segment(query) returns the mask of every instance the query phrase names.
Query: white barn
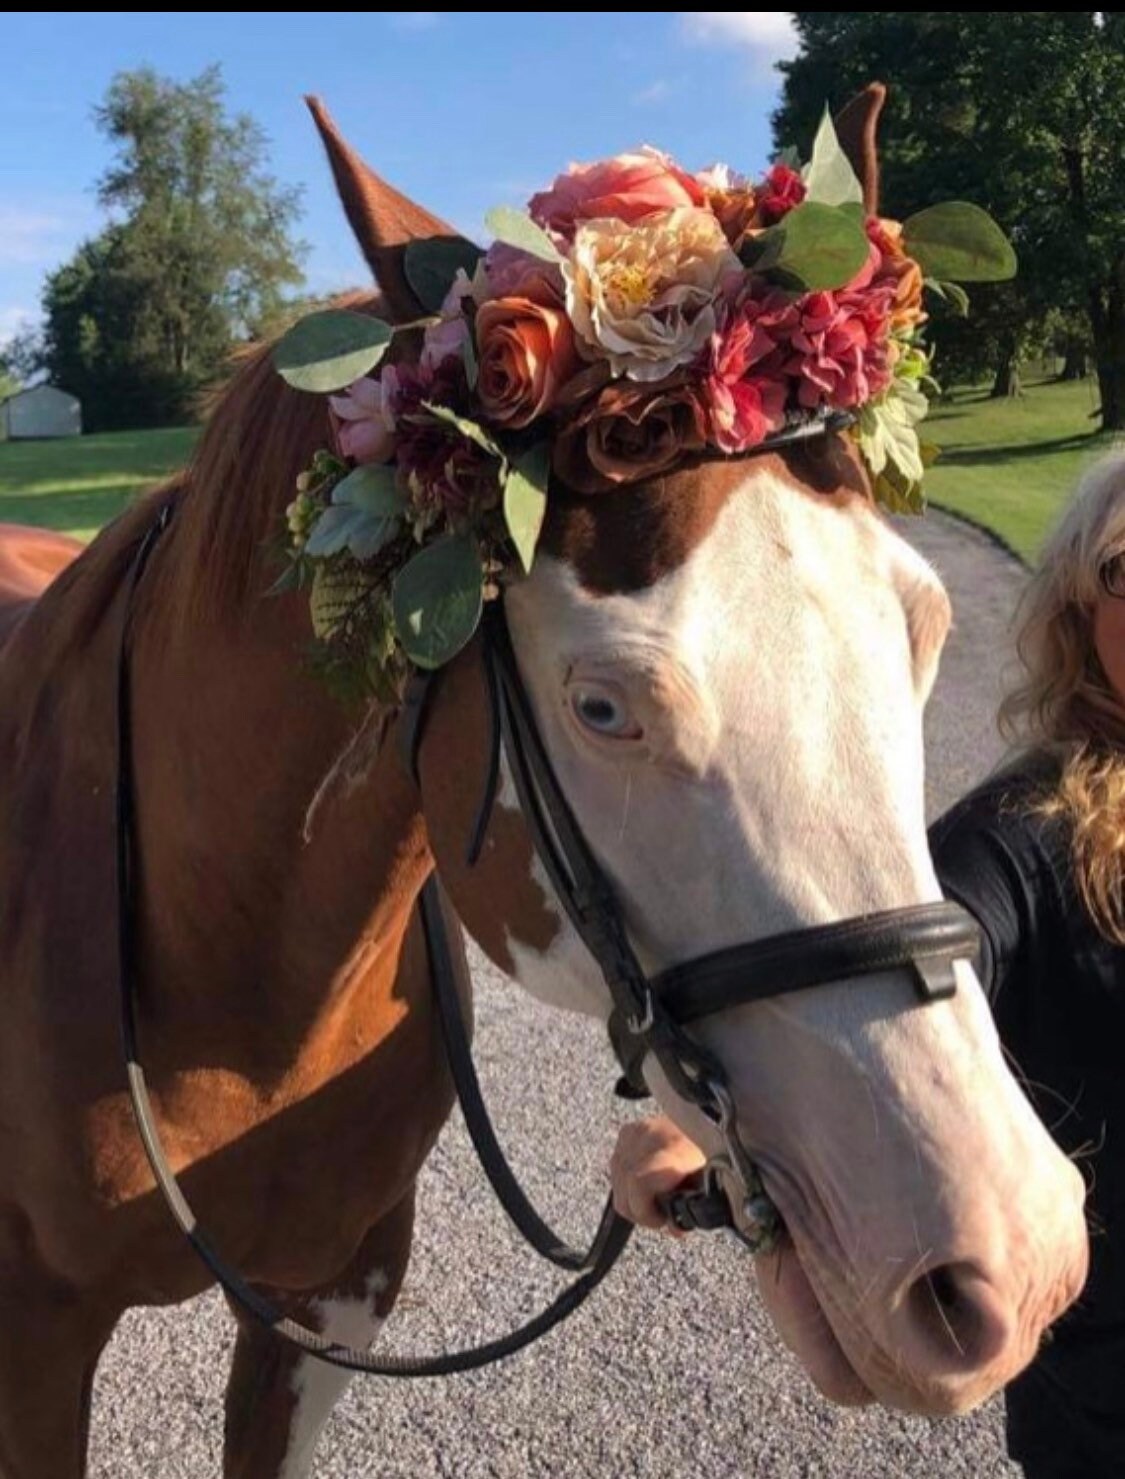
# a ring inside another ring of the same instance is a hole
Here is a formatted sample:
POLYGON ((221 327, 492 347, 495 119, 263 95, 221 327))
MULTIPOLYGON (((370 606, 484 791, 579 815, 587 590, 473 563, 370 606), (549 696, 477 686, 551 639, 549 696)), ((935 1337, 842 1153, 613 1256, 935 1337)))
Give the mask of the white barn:
POLYGON ((80 402, 77 398, 55 387, 43 384, 14 393, 0 403, 0 440, 53 438, 79 435, 82 431, 80 402))

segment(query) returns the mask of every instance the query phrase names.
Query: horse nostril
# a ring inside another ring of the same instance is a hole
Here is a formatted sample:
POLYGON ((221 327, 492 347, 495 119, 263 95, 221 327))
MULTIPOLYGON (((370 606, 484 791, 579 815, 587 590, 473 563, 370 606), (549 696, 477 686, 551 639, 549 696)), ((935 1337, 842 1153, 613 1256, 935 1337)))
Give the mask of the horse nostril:
POLYGON ((907 1293, 907 1312, 916 1340, 920 1339, 946 1370, 980 1368, 999 1358, 1010 1342, 1014 1327, 1003 1301, 987 1280, 972 1263, 950 1263, 932 1270, 917 1279, 907 1293))

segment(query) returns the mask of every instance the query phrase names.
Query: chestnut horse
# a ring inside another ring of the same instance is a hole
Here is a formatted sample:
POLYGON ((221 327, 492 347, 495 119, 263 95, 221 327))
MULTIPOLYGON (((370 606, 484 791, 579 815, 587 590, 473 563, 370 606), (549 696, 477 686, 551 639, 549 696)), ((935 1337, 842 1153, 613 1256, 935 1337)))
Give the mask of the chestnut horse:
MULTIPOLYGON (((461 920, 495 963, 548 1002, 604 1016, 609 1005, 596 970, 552 895, 506 785, 475 868, 464 857, 486 763, 489 725, 479 653, 471 646, 447 670, 427 720, 416 783, 374 717, 358 728, 303 664, 309 612, 299 595, 261 599, 275 575, 268 550, 299 471, 326 437, 323 402, 285 387, 263 349, 246 358, 213 411, 189 468, 117 520, 79 557, 61 540, 10 529, 0 543, 5 644, 0 655, 0 1156, 0 1471, 5 1479, 80 1479, 91 1381, 101 1349, 127 1307, 187 1299, 209 1282, 156 1195, 125 1092, 118 1024, 114 843, 115 673, 130 565, 159 503, 176 507, 133 601, 133 727, 138 815, 140 1034, 165 1148, 211 1236, 229 1260, 304 1320, 351 1342, 368 1342, 395 1302, 410 1251, 415 1178, 451 1106, 415 903, 435 863, 461 920)), ((850 445, 835 435, 803 451, 697 464, 614 495, 585 500, 554 488, 537 567, 506 596, 514 646, 550 755, 576 816, 619 893, 637 951, 650 970, 772 932, 940 898, 923 828, 921 716, 950 619, 936 576, 877 513, 850 445)), ((955 998, 919 1008, 904 970, 730 1010, 698 1027, 729 1073, 741 1129, 788 1230, 761 1283, 782 1332, 827 1393, 932 1413, 960 1412, 990 1394, 1029 1361, 1044 1330, 1078 1293, 1086 1267, 1081 1177, 1052 1144, 1006 1068, 979 984, 964 966, 955 998)), ((292 1479, 307 1474, 318 1431, 345 1379, 240 1320, 227 1403, 226 1479, 292 1479)), ((449 230, 370 173, 321 117, 340 193, 382 290, 382 313, 417 317, 400 262, 405 242, 449 230)), ((655 1096, 704 1145, 715 1138, 650 1068, 655 1096)))

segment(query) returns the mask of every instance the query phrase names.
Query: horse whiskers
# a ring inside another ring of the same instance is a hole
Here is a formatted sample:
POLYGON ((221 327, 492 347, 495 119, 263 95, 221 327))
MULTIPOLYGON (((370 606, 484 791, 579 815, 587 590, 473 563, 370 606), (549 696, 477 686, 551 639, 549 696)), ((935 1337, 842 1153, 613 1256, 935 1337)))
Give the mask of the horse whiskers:
POLYGON ((329 795, 338 784, 344 787, 345 796, 351 793, 367 779, 381 749, 393 712, 377 702, 372 702, 356 731, 347 742, 319 784, 307 808, 302 829, 302 839, 307 844, 312 841, 314 823, 329 795))

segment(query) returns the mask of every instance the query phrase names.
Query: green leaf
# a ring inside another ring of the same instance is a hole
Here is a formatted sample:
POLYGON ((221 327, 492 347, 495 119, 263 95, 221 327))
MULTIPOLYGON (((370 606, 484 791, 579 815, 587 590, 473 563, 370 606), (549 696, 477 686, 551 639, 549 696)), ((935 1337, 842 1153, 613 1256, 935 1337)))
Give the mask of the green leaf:
POLYGON ((348 505, 384 516, 401 513, 406 500, 398 485, 395 469, 388 464, 366 464, 355 468, 334 487, 330 501, 335 505, 348 505))
POLYGON ((462 356, 468 389, 472 391, 476 389, 479 375, 479 363, 471 327, 470 330, 465 336, 462 343, 462 356))
POLYGON ((306 555, 323 558, 347 550, 360 562, 372 558, 400 531, 405 500, 397 484, 393 468, 379 464, 357 467, 333 489, 331 506, 320 516, 305 547, 306 555))
POLYGON ((460 269, 471 278, 483 253, 480 247, 462 237, 431 237, 411 241, 406 246, 403 257, 403 272, 414 295, 429 313, 438 313, 460 269))
POLYGON ((781 242, 770 270, 803 291, 833 290, 844 286, 856 276, 868 260, 869 244, 863 225, 852 210, 806 200, 787 214, 774 230, 781 232, 781 242))
POLYGON ((949 202, 928 208, 912 216, 904 223, 902 240, 905 251, 919 263, 925 275, 942 283, 1003 281, 1014 277, 1018 266, 1015 252, 1007 238, 987 212, 968 202, 949 202))
POLYGON ((344 625, 366 593, 366 587, 356 568, 345 563, 341 565, 319 565, 316 569, 310 593, 310 613, 314 634, 321 640, 328 640, 344 625))
POLYGON ((504 484, 503 507, 507 528, 525 572, 530 573, 546 510, 550 463, 550 448, 548 442, 542 442, 515 457, 504 484))
POLYGON ((331 309, 309 315, 291 327, 273 349, 273 360, 277 371, 288 384, 302 392, 324 393, 341 390, 368 373, 378 364, 391 341, 392 327, 379 319, 345 310, 331 309))
POLYGON ((916 427, 928 412, 928 400, 912 382, 896 380, 885 394, 861 407, 856 427, 856 436, 865 460, 875 476, 898 474, 904 483, 921 483, 925 471, 916 427))
POLYGON ((447 536, 423 548, 396 576, 392 590, 392 607, 396 630, 407 657, 420 668, 433 669, 442 666, 467 644, 478 626, 482 609, 483 574, 479 552, 470 537, 447 536))
POLYGON ((924 491, 920 481, 911 481, 898 474, 895 469, 888 467, 887 471, 875 478, 873 488, 876 500, 891 512, 918 516, 924 514, 926 506, 924 491))
POLYGON ((948 304, 954 315, 960 317, 968 317, 970 305, 969 295, 959 284, 952 282, 942 282, 928 278, 923 282, 926 289, 948 304))
POLYGON ((449 408, 435 403, 422 402, 424 409, 436 419, 452 426, 463 436, 491 455, 504 461, 504 453, 488 432, 475 421, 461 416, 449 408))
POLYGON ((811 158, 803 173, 808 200, 829 205, 840 206, 851 203, 863 204, 863 190, 852 166, 841 146, 831 116, 826 108, 816 135, 811 158))
POLYGON ((799 171, 803 165, 800 153, 796 146, 790 145, 784 148, 778 153, 773 162, 774 164, 783 165, 795 170, 799 171))
POLYGON ((485 225, 495 239, 515 247, 551 263, 561 262, 560 255, 547 233, 534 222, 527 213, 507 206, 492 208, 485 216, 485 225))

